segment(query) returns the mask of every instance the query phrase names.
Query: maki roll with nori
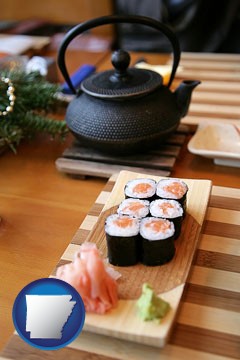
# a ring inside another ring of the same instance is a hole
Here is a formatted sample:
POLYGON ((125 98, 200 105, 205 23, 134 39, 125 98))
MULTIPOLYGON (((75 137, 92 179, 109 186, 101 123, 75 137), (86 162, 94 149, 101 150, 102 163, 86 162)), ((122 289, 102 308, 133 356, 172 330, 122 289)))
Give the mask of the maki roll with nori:
POLYGON ((137 264, 139 261, 140 242, 139 229, 139 219, 125 215, 113 214, 108 216, 105 222, 105 229, 107 244, 108 256, 110 264, 118 266, 128 266, 137 264))
POLYGON ((127 198, 132 198, 146 200, 152 201, 155 197, 156 187, 156 182, 155 180, 146 178, 146 179, 140 178, 142 179, 135 179, 128 181, 126 185, 124 191, 126 199, 127 198))
POLYGON ((140 235, 142 239, 141 246, 142 246, 141 253, 141 261, 144 265, 153 266, 165 264, 171 260, 175 254, 174 235, 175 230, 173 222, 169 221, 169 220, 152 217, 148 217, 141 220, 140 225, 140 235))
POLYGON ((117 212, 118 214, 134 216, 134 217, 141 218, 148 216, 149 212, 149 207, 150 203, 148 200, 144 200, 131 198, 126 198, 128 199, 123 200, 119 206, 117 210, 117 212))
POLYGON ((169 219, 167 220, 173 221, 175 228, 175 234, 174 236, 176 240, 180 235, 183 218, 183 209, 181 205, 178 201, 175 200, 159 199, 152 202, 151 201, 150 208, 150 212, 151 216, 155 217, 169 219))
POLYGON ((179 179, 169 178, 167 179, 161 179, 157 184, 156 191, 156 195, 158 198, 165 199, 172 199, 178 201, 182 206, 185 214, 186 208, 186 200, 188 189, 188 187, 186 183, 179 179))

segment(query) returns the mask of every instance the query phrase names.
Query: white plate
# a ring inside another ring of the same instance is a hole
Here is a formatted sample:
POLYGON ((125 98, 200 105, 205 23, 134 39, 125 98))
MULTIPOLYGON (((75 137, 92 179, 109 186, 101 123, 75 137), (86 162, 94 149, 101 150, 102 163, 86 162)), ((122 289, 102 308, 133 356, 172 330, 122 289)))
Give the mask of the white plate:
POLYGON ((188 144, 188 149, 191 153, 214 159, 214 162, 219 165, 232 166, 236 167, 240 167, 240 128, 236 126, 231 124, 221 123, 215 124, 207 123, 205 124, 200 124, 196 132, 188 144))

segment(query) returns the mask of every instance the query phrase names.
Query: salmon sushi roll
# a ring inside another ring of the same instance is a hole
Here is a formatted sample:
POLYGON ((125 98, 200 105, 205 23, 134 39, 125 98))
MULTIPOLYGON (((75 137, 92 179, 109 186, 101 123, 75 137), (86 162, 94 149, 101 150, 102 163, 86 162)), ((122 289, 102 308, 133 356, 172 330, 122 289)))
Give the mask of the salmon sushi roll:
POLYGON ((176 240, 180 235, 183 218, 183 210, 182 206, 178 201, 174 200, 160 199, 158 199, 150 203, 150 212, 151 216, 166 219, 170 221, 173 221, 175 228, 175 234, 174 236, 176 240))
POLYGON ((142 179, 136 179, 128 181, 124 188, 125 198, 132 198, 146 200, 152 201, 155 197, 156 189, 156 182, 155 180, 146 178, 146 179, 140 178, 142 179))
POLYGON ((157 183, 156 192, 156 196, 161 199, 170 199, 178 201, 182 206, 185 214, 186 208, 186 200, 187 196, 188 188, 187 184, 183 181, 179 179, 167 178, 169 179, 162 179, 157 183))
POLYGON ((132 198, 128 198, 128 199, 123 200, 121 204, 119 206, 116 213, 124 215, 129 215, 134 217, 141 218, 148 216, 149 212, 149 208, 150 202, 147 200, 136 199, 132 198))
POLYGON ((105 222, 105 231, 106 235, 108 256, 110 264, 118 266, 128 266, 137 264, 139 261, 140 245, 140 241, 139 230, 140 222, 138 218, 125 215, 113 214, 108 216, 105 222))
POLYGON ((175 254, 174 235, 175 230, 173 222, 169 221, 169 220, 152 217, 148 217, 141 220, 140 227, 140 235, 142 240, 141 247, 142 245, 141 254, 141 261, 144 265, 153 266, 165 264, 171 260, 175 254))

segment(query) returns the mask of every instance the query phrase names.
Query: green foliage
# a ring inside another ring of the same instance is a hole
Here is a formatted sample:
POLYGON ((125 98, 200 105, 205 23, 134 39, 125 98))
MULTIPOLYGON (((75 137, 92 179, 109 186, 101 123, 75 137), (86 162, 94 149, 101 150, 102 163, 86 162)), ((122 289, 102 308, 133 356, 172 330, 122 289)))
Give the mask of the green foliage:
MULTIPOLYGON (((48 115, 57 105, 59 101, 57 99, 56 94, 59 89, 58 85, 52 84, 48 82, 37 72, 33 72, 28 74, 24 72, 2 71, 0 77, 6 77, 10 79, 15 89, 14 94, 16 98, 14 104, 13 111, 4 116, 0 116, 0 146, 4 146, 8 145, 15 153, 17 147, 22 139, 31 137, 39 132, 46 133, 54 137, 58 136, 62 139, 64 138, 68 131, 65 121, 61 121, 47 117, 48 115)), ((0 110, 4 111, 9 103, 7 92, 8 86, 1 81, 0 84, 0 110)))

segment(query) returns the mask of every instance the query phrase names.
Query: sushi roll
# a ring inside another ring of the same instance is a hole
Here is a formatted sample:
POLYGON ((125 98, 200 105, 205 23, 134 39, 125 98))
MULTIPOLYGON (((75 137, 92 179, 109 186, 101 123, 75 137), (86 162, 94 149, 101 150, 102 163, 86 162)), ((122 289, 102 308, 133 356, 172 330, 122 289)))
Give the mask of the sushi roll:
POLYGON ((148 217, 141 220, 140 225, 140 235, 142 240, 141 247, 142 245, 141 254, 141 261, 144 265, 153 266, 165 264, 171 260, 175 254, 174 235, 175 230, 173 222, 168 220, 152 217, 148 217))
POLYGON ((177 201, 181 204, 183 208, 184 214, 185 216, 186 208, 186 200, 188 189, 188 187, 186 183, 179 179, 170 178, 166 179, 162 179, 157 183, 156 192, 156 196, 161 199, 172 199, 177 201))
POLYGON ((138 218, 131 217, 126 215, 113 214, 108 216, 105 222, 105 231, 106 235, 108 256, 110 264, 118 266, 127 266, 134 265, 138 263, 139 259, 140 248, 139 247, 140 243, 139 228, 140 224, 138 218))
POLYGON ((159 199, 152 202, 151 201, 150 208, 150 212, 151 216, 155 217, 169 219, 167 220, 173 221, 175 228, 175 234, 174 236, 176 240, 180 235, 183 218, 183 209, 181 205, 178 201, 175 200, 159 199))
POLYGON ((156 181, 152 179, 144 178, 146 179, 140 178, 142 179, 136 179, 128 181, 124 188, 125 198, 132 198, 146 200, 152 201, 155 197, 156 187, 156 181))
POLYGON ((117 210, 117 212, 118 214, 134 216, 134 217, 141 218, 148 216, 149 212, 149 207, 150 203, 148 200, 144 200, 138 199, 129 198, 124 200, 123 200, 121 204, 119 206, 117 210))

